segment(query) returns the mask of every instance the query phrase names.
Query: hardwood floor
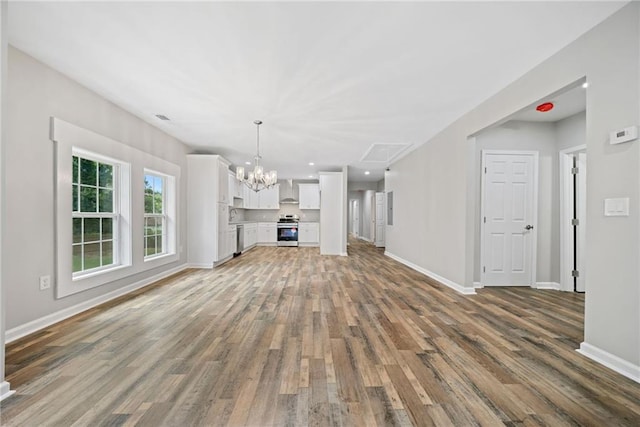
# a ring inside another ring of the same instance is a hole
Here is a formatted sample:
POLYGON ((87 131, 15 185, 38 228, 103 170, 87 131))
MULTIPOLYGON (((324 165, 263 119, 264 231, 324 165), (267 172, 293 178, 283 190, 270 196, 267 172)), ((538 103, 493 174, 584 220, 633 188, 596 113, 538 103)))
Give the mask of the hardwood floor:
POLYGON ((320 257, 317 248, 256 248, 212 271, 191 270, 62 322, 7 346, 7 379, 18 393, 0 404, 2 426, 96 426, 101 425, 186 426, 248 425, 252 426, 381 425, 640 426, 640 385, 588 360, 574 351, 583 339, 583 295, 521 288, 482 289, 477 296, 463 296, 382 255, 381 251, 362 241, 353 241, 347 257, 320 257))

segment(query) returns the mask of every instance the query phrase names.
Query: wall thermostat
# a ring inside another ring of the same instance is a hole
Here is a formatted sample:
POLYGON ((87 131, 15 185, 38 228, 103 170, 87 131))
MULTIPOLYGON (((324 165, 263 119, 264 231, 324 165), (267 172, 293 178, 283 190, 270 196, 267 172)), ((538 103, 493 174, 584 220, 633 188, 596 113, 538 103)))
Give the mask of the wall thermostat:
POLYGON ((610 144, 617 144, 627 142, 634 140, 638 138, 638 126, 632 126, 619 130, 615 130, 610 133, 610 144))

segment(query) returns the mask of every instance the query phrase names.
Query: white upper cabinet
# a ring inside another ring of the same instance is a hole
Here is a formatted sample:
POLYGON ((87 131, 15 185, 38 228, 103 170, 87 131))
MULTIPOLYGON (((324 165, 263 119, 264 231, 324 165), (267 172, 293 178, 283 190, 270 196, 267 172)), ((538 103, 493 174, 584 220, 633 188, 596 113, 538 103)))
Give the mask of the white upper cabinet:
POLYGON ((299 209, 320 209, 320 197, 319 184, 304 184, 300 183, 302 184, 298 184, 299 188, 299 209))
POLYGON ((243 190, 243 208, 248 209, 259 209, 259 194, 250 189, 246 185, 242 184, 243 190))
POLYGON ((279 184, 276 184, 275 186, 269 189, 262 190, 258 193, 259 199, 259 209, 280 209, 279 199, 280 201, 279 190, 279 184))

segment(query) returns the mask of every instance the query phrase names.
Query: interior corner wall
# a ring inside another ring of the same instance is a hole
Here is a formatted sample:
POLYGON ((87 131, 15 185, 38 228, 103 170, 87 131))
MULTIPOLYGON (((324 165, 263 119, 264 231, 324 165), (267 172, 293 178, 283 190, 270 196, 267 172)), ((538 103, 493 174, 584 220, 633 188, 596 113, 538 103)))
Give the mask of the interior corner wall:
MULTIPOLYGON (((6 181, 5 172, 5 146, 7 142, 6 133, 6 89, 7 67, 7 22, 8 2, 1 2, 0 5, 0 242, 3 241, 3 235, 6 223, 5 222, 5 192, 4 188, 6 181)), ((2 390, 9 387, 4 381, 5 377, 5 341, 6 309, 5 282, 1 274, 5 265, 2 257, 5 253, 0 246, 0 401, 7 394, 7 390, 2 390)))
POLYGON ((475 211, 473 165, 472 161, 474 140, 472 136, 542 98, 586 77, 588 81, 586 136, 588 173, 587 178, 587 290, 585 308, 585 343, 640 369, 640 271, 637 266, 640 255, 640 141, 611 146, 607 142, 609 131, 638 124, 640 113, 640 3, 632 2, 463 116, 418 148, 391 165, 385 184, 386 190, 394 192, 394 226, 387 226, 386 251, 468 289, 473 289, 475 211), (604 217, 602 210, 604 199, 611 197, 630 197, 630 213, 629 217, 604 217))
POLYGON ((127 286, 181 266, 186 262, 185 254, 181 249, 185 247, 186 193, 186 179, 181 179, 178 191, 178 241, 179 261, 61 299, 54 299, 54 287, 43 291, 39 291, 39 276, 48 275, 54 278, 54 189, 56 178, 54 167, 54 147, 49 138, 49 118, 54 116, 181 166, 182 178, 186 177, 186 147, 181 142, 122 109, 67 77, 13 47, 9 47, 7 88, 8 142, 5 146, 6 157, 12 160, 6 164, 4 176, 9 177, 5 191, 7 232, 2 237, 3 270, 2 277, 7 303, 6 330, 20 326, 127 286))

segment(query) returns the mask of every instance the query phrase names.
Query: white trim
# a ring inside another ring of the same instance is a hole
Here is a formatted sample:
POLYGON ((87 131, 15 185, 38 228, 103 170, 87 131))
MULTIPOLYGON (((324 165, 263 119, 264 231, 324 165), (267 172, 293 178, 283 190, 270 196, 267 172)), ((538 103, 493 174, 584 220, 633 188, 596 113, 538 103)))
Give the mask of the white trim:
POLYGON ((538 289, 559 290, 561 290, 561 287, 559 283, 555 282, 536 282, 535 288, 538 289))
POLYGON ((344 253, 340 253, 339 256, 346 256, 344 257, 348 256, 348 253, 347 252, 342 252, 344 253))
POLYGON ((605 366, 626 377, 640 383, 640 366, 631 363, 606 351, 585 342, 582 342, 579 349, 575 351, 590 359, 605 366))
MULTIPOLYGON (((481 218, 486 216, 485 210, 486 206, 485 199, 485 183, 486 175, 484 172, 486 165, 486 155, 525 155, 532 156, 533 160, 533 192, 532 223, 534 227, 531 236, 531 273, 529 282, 529 286, 533 287, 536 282, 537 266, 538 205, 539 200, 539 152, 531 150, 481 150, 481 185, 480 190, 481 218)), ((485 241, 485 233, 484 222, 479 218, 481 222, 480 240, 481 276, 481 284, 486 285, 485 275, 481 266, 486 266, 485 257, 487 256, 484 249, 485 241)))
POLYGON ((357 236, 358 239, 363 240, 370 243, 373 243, 373 240, 369 238, 362 236, 357 236))
POLYGON ((184 264, 179 266, 115 290, 73 306, 58 311, 29 322, 6 331, 5 342, 9 343, 30 334, 54 324, 99 305, 146 286, 187 269, 188 265, 184 264))
POLYGON ((186 264, 187 269, 188 268, 201 269, 213 269, 213 262, 209 263, 211 264, 199 263, 190 263, 186 264))
POLYGON ((4 381, 0 383, 0 401, 1 401, 7 398, 15 393, 15 391, 14 390, 10 390, 10 386, 9 382, 4 381))
POLYGON ((569 170, 573 164, 569 164, 570 155, 586 149, 586 145, 579 145, 559 151, 559 190, 560 212, 560 289, 564 291, 573 291, 573 278, 570 272, 573 270, 572 263, 574 257, 573 252, 573 233, 569 224, 572 217, 571 211, 573 210, 573 186, 571 181, 565 179, 570 172, 569 170))
POLYGON ((408 261, 385 250, 384 255, 389 257, 419 272, 464 295, 476 295, 475 289, 465 287, 419 266, 408 261))
POLYGON ((475 289, 480 289, 485 287, 479 282, 475 282, 474 280, 473 284, 475 289))

